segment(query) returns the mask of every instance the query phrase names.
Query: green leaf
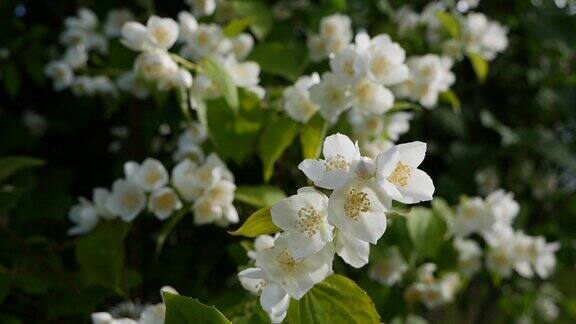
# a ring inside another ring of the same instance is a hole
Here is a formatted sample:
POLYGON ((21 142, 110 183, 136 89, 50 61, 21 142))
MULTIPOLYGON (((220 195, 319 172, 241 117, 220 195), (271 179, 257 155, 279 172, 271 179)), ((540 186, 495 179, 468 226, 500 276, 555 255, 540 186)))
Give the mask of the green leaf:
POLYGON ((232 235, 240 235, 248 237, 257 237, 261 235, 275 233, 281 230, 272 222, 271 213, 271 205, 260 209, 251 215, 238 230, 229 233, 232 235))
POLYGON ((394 105, 385 113, 391 113, 399 111, 408 110, 421 110, 421 108, 418 104, 410 102, 404 101, 395 101, 394 105))
POLYGON ((296 47, 288 44, 278 43, 266 43, 255 46, 247 59, 257 62, 260 66, 263 72, 284 77, 290 81, 295 81, 300 77, 307 64, 307 53, 305 49, 296 47))
POLYGON ((274 204, 280 200, 286 197, 285 193, 279 188, 275 186, 265 185, 260 185, 258 186, 240 186, 236 188, 235 195, 235 200, 251 205, 258 208, 262 208, 274 204))
POLYGON ((173 215, 165 222, 163 224, 160 230, 156 239, 156 248, 155 252, 157 257, 159 256, 166 240, 177 224, 182 220, 183 216, 187 214, 190 209, 190 205, 184 205, 184 207, 173 215))
POLYGON ((0 158, 0 183, 4 181, 11 176, 17 172, 21 170, 42 166, 45 162, 42 160, 34 158, 23 156, 12 156, 0 158))
POLYGON ((264 169, 264 174, 263 174, 265 182, 269 181, 273 173, 275 163, 281 156, 286 149, 293 141, 298 132, 299 126, 296 122, 286 117, 278 117, 272 119, 272 121, 268 123, 263 133, 260 138, 259 145, 259 149, 260 157, 263 163, 264 169))
POLYGON ((226 25, 223 30, 224 35, 227 37, 232 38, 238 35, 251 25, 255 23, 256 21, 255 17, 251 16, 253 17, 247 17, 233 20, 226 25))
POLYGON ((366 293, 350 279, 340 275, 334 274, 315 286, 303 297, 298 301, 293 299, 290 304, 287 316, 288 323, 308 324, 323 323, 380 323, 380 318, 372 301, 366 293))
POLYGON ((213 57, 207 57, 198 63, 199 71, 211 79, 215 86, 225 99, 227 103, 233 110, 237 110, 239 104, 238 91, 227 69, 223 67, 222 63, 213 57))
POLYGON ((5 65, 4 72, 4 86, 6 91, 12 98, 16 98, 19 92, 21 85, 21 79, 18 71, 14 65, 5 65))
POLYGON ((461 103, 457 95, 450 89, 441 93, 440 94, 440 100, 443 102, 450 104, 453 110, 458 113, 460 112, 461 104, 461 103))
POLYGON ((322 149, 323 142, 327 131, 328 125, 325 121, 320 114, 316 114, 303 128, 300 134, 300 143, 301 143, 303 159, 317 159, 319 156, 322 149))
POLYGON ((231 322, 219 311, 213 306, 208 306, 199 302, 198 300, 192 298, 169 293, 167 292, 163 292, 163 297, 166 307, 165 324, 188 324, 192 323, 213 324, 231 324, 231 322))
POLYGON ((438 19, 439 19, 444 28, 452 38, 457 39, 459 38, 460 34, 460 28, 459 24, 457 20, 453 15, 448 12, 442 11, 438 11, 436 14, 438 19))
POLYGON ((482 83, 484 83, 488 74, 489 68, 489 63, 477 53, 467 53, 468 57, 478 78, 478 80, 482 83))
POLYGON ((98 225, 94 230, 80 238, 76 247, 76 257, 83 275, 86 280, 93 284, 114 289, 117 293, 122 294, 123 273, 124 265, 124 240, 131 225, 118 220, 114 221, 104 222, 98 225))
POLYGON ((443 241, 446 230, 446 223, 437 215, 429 209, 421 207, 414 207, 407 216, 407 227, 410 238, 412 241, 418 255, 422 257, 435 257, 443 241))
POLYGON ((455 217, 454 211, 452 209, 443 198, 434 198, 432 202, 432 208, 434 212, 435 213, 439 216, 448 224, 452 223, 455 217))
POLYGON ((260 40, 266 37, 271 30, 274 22, 272 13, 263 0, 236 0, 231 2, 232 6, 238 15, 242 17, 249 17, 254 20, 250 25, 250 27, 255 36, 260 40))

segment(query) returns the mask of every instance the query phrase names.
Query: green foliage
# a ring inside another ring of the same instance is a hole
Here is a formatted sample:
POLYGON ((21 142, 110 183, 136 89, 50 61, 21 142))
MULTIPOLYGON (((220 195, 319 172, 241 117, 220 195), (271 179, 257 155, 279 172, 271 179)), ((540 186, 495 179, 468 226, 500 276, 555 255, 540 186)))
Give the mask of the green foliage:
POLYGON ((238 91, 227 69, 225 69, 219 61, 213 57, 207 57, 198 63, 198 67, 199 71, 209 77, 214 84, 216 88, 222 95, 225 99, 229 107, 230 107, 236 111, 239 105, 238 91))
POLYGON ((460 37, 460 26, 458 21, 451 13, 444 11, 438 11, 436 14, 441 23, 444 28, 452 38, 457 39, 460 37))
POLYGON ((124 280, 124 240, 130 228, 130 224, 119 221, 110 221, 99 224, 96 229, 85 235, 80 238, 76 247, 76 257, 84 279, 93 284, 109 288, 120 294, 124 294, 123 286, 124 280))
POLYGON ((293 141, 299 130, 299 125, 290 118, 282 116, 278 116, 268 121, 259 142, 259 155, 263 163, 264 168, 263 172, 264 181, 269 182, 274 170, 274 165, 288 147, 293 141))
POLYGON ((300 136, 300 142, 302 149, 302 155, 303 159, 314 159, 318 158, 321 152, 324 139, 325 139, 328 125, 324 119, 318 114, 314 115, 302 129, 300 136))
POLYGON ((489 63, 477 53, 468 53, 467 55, 477 76, 478 80, 482 83, 484 83, 487 77, 489 70, 489 63))
POLYGON ((380 317, 377 312, 372 301, 366 293, 351 280, 343 276, 335 274, 327 278, 322 282, 313 287, 300 301, 292 300, 288 312, 287 319, 289 323, 313 324, 314 323, 380 323, 380 317))
POLYGON ((250 28, 257 38, 261 40, 265 38, 270 32, 273 26, 272 13, 266 5, 264 1, 260 0, 235 0, 231 2, 232 6, 237 13, 242 17, 247 17, 251 19, 250 28))
POLYGON ((273 204, 286 197, 285 193, 280 188, 276 186, 266 185, 259 185, 257 186, 238 186, 235 192, 235 200, 245 203, 257 208, 262 208, 273 204))
POLYGON ((440 93, 440 100, 449 104, 456 113, 459 113, 461 108, 461 103, 457 95, 451 90, 447 90, 447 91, 440 93))
POLYGON ((163 296, 166 307, 166 311, 165 324, 184 324, 195 323, 218 324, 232 324, 229 320, 213 306, 208 306, 201 303, 198 300, 183 296, 172 294, 167 292, 163 292, 163 296))
POLYGON ((256 21, 255 17, 252 16, 233 20, 226 25, 223 30, 224 34, 225 35, 230 38, 232 38, 240 34, 241 33, 251 25, 255 23, 256 21))
POLYGON ((248 218, 241 227, 237 230, 229 233, 235 235, 240 235, 248 237, 257 237, 261 235, 275 233, 281 230, 277 226, 273 224, 271 214, 271 205, 260 209, 248 217, 248 218))
POLYGON ((307 64, 307 54, 305 49, 299 48, 292 44, 276 43, 269 42, 267 43, 257 45, 250 54, 248 59, 257 62, 260 66, 263 72, 281 76, 290 81, 294 81, 300 77, 307 64))
POLYGON ((408 233, 418 255, 422 258, 428 257, 435 258, 444 240, 444 236, 446 232, 446 224, 441 217, 437 215, 430 210, 422 207, 416 207, 411 209, 410 213, 407 216, 407 225, 408 233))
POLYGON ((42 160, 34 158, 22 156, 13 156, 7 157, 0 158, 0 183, 4 181, 11 176, 21 170, 42 166, 45 162, 42 160))

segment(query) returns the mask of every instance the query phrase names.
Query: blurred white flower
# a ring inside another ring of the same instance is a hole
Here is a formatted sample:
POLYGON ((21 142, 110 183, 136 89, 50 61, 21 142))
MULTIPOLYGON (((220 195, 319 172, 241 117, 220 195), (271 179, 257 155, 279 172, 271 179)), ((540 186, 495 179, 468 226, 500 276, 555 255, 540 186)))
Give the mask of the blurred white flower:
POLYGON ((139 99, 144 99, 149 96, 150 92, 146 83, 133 71, 128 72, 124 73, 119 76, 116 81, 118 88, 124 91, 129 93, 139 99))
POLYGON ((185 39, 185 45, 181 53, 184 57, 189 57, 195 60, 199 60, 211 54, 216 53, 224 37, 221 27, 215 24, 199 24, 196 30, 191 33, 189 37, 185 39))
POLYGON ((68 47, 64 55, 63 59, 71 68, 76 69, 80 68, 85 66, 88 60, 88 54, 85 46, 80 44, 68 47))
POLYGON ((93 204, 97 211, 99 216, 104 219, 112 219, 116 217, 113 212, 109 210, 106 204, 111 194, 109 190, 104 188, 94 188, 92 196, 93 204))
POLYGON ((264 271, 259 268, 249 268, 240 272, 238 276, 241 283, 244 288, 253 294, 260 295, 260 303, 263 309, 268 315, 272 323, 281 323, 286 316, 290 301, 290 297, 281 285, 270 280, 264 271))
POLYGON ((327 120, 334 123, 342 112, 349 108, 350 102, 350 92, 348 86, 332 72, 327 72, 322 75, 322 79, 320 83, 315 84, 310 87, 310 97, 319 107, 321 115, 327 120))
POLYGON ((170 18, 163 18, 153 15, 148 19, 146 26, 148 30, 153 46, 164 49, 168 49, 172 47, 178 38, 179 27, 177 22, 170 18))
MULTIPOLYGON (((368 77, 375 82, 388 86, 396 85, 408 79, 409 71, 405 63, 406 57, 405 52, 399 44, 392 41, 389 36, 385 34, 381 34, 371 39, 365 53, 367 64, 368 77)), ((367 45, 358 45, 362 47, 367 45)))
POLYGON ((547 243, 544 237, 539 236, 534 239, 532 250, 532 261, 534 269, 536 273, 539 277, 543 279, 547 279, 555 269, 556 265, 556 259, 555 252, 559 250, 560 246, 558 242, 547 243))
POLYGON ((310 98, 310 87, 320 82, 320 77, 316 72, 309 76, 301 76, 294 85, 286 88, 283 93, 284 105, 284 109, 289 116, 293 119, 300 122, 305 123, 317 112, 318 106, 310 98))
POLYGON ((232 40, 232 50, 237 60, 242 60, 246 58, 251 51, 254 45, 254 38, 250 34, 246 33, 241 33, 232 40))
POLYGON ((490 61, 494 59, 498 53, 502 52, 508 47, 507 28, 497 22, 489 20, 484 14, 478 13, 470 13, 462 20, 462 37, 466 51, 480 55, 486 60, 490 61))
POLYGON ((458 254, 458 268, 465 276, 470 277, 472 276, 480 270, 482 263, 482 251, 480 247, 476 241, 468 239, 456 238, 453 243, 454 247, 458 254))
POLYGON ((86 233, 90 231, 95 228, 99 221, 98 212, 94 206, 91 202, 83 198, 79 198, 79 202, 70 209, 69 214, 69 218, 75 225, 67 231, 67 235, 77 235, 86 233))
POLYGON ((136 58, 135 65, 135 71, 142 73, 145 79, 152 80, 170 80, 178 73, 179 69, 178 65, 173 60, 167 52, 155 51, 153 52, 146 52, 142 53, 136 58))
POLYGON ((341 83, 346 84, 355 84, 366 75, 366 67, 364 58, 357 53, 352 47, 348 47, 333 56, 330 60, 330 67, 335 77, 338 78, 341 83))
POLYGON ((182 203, 179 198, 175 191, 171 188, 167 187, 163 187, 154 191, 150 196, 148 202, 148 209, 153 212, 158 219, 163 220, 171 216, 173 212, 182 208, 182 203))
POLYGON ((194 15, 198 17, 209 16, 213 14, 216 8, 216 0, 186 0, 187 3, 192 6, 192 8, 194 15))
POLYGON ((191 37, 194 32, 198 29, 198 23, 196 19, 193 15, 186 11, 182 11, 178 13, 179 31, 179 38, 181 41, 185 41, 191 37))
POLYGON ((485 200, 487 207, 493 215, 495 222, 507 225, 511 225, 516 216, 518 215, 520 208, 519 204, 515 201, 513 197, 513 193, 507 192, 501 189, 493 192, 488 195, 485 200))
POLYGON ((95 312, 97 313, 92 313, 91 316, 92 324, 137 324, 139 323, 135 320, 128 318, 114 318, 110 313, 106 312, 95 312))
POLYGON ((151 192, 159 189, 165 186, 169 180, 169 176, 167 171, 161 162, 152 158, 146 158, 142 164, 137 166, 136 162, 128 162, 129 166, 124 168, 127 169, 135 168, 129 171, 129 178, 142 189, 147 192, 151 192))
POLYGON ((53 82, 53 86, 56 91, 60 91, 71 86, 74 81, 74 73, 72 69, 68 64, 63 61, 50 61, 46 66, 44 72, 48 77, 52 78, 53 82))
POLYGON ((123 179, 118 179, 113 184, 110 198, 106 201, 106 207, 115 215, 119 216, 123 221, 128 222, 132 221, 145 207, 146 203, 146 196, 143 190, 137 185, 130 181, 123 179))
POLYGON ((492 227, 494 223, 494 218, 487 208, 483 199, 479 197, 473 197, 462 200, 456 209, 456 215, 452 227, 452 231, 456 237, 465 237, 473 233, 481 233, 485 231, 489 231, 492 227))
POLYGON ((393 106, 394 102, 394 97, 391 91, 379 84, 375 83, 368 79, 364 78, 351 87, 351 102, 353 109, 363 114, 383 114, 393 106))
POLYGON ((387 250, 383 257, 378 259, 375 264, 371 265, 368 275, 371 279, 383 285, 392 286, 401 281, 403 275, 408 269, 408 265, 400 253, 397 247, 392 247, 387 250))
POLYGON ((135 20, 134 14, 129 9, 125 8, 114 9, 109 11, 106 18, 104 25, 104 33, 109 37, 119 37, 121 34, 122 28, 125 23, 135 20))

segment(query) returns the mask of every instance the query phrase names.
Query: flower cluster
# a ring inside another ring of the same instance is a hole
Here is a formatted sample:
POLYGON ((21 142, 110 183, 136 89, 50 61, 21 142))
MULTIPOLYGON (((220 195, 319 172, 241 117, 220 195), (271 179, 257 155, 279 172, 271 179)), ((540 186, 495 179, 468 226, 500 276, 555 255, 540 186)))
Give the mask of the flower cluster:
POLYGON ((183 138, 198 139, 191 135, 194 130, 190 130, 181 137, 179 144, 179 150, 182 160, 173 168, 171 176, 161 162, 155 159, 148 158, 142 164, 132 161, 125 163, 124 168, 125 177, 114 182, 110 191, 104 188, 97 188, 93 190, 92 201, 81 197, 78 204, 72 207, 69 213, 69 218, 76 225, 68 231, 69 235, 79 235, 90 231, 98 224, 101 219, 108 220, 118 218, 126 222, 131 222, 146 209, 153 214, 160 220, 164 220, 183 208, 191 208, 194 214, 194 220, 196 224, 215 223, 222 226, 238 222, 238 213, 233 205, 234 195, 236 188, 233 175, 216 154, 212 153, 205 160, 197 142, 187 143, 183 138), (194 156, 195 160, 190 160, 187 156, 194 156), (194 155, 199 149, 201 154, 194 155))
POLYGON ((406 133, 410 128, 410 120, 414 117, 411 112, 396 112, 388 113, 383 116, 375 115, 364 115, 351 112, 349 115, 350 123, 352 127, 352 133, 358 141, 362 153, 371 158, 375 158, 377 154, 393 146, 402 134, 406 133))
POLYGON ((520 209, 519 205, 513 198, 512 193, 507 193, 502 190, 498 190, 491 193, 484 199, 477 197, 465 198, 457 208, 456 216, 451 227, 455 237, 454 246, 458 253, 458 259, 461 270, 465 275, 470 276, 477 272, 481 267, 482 251, 478 243, 472 239, 464 238, 474 233, 479 234, 484 240, 488 247, 485 259, 488 270, 502 277, 509 277, 514 270, 523 277, 530 278, 535 274, 542 278, 547 278, 555 268, 556 261, 555 252, 560 248, 558 243, 547 243, 544 237, 538 236, 534 237, 513 229, 512 224, 520 209))
POLYGON ((113 26, 114 18, 120 12, 125 12, 124 9, 109 12, 112 17, 107 20, 103 31, 98 29, 100 28, 98 17, 90 9, 84 8, 80 8, 76 16, 67 17, 64 22, 66 29, 60 34, 60 41, 62 45, 66 46, 66 50, 60 59, 49 62, 45 68, 45 74, 53 79, 53 85, 55 90, 60 91, 72 86, 72 91, 77 95, 116 94, 117 91, 114 83, 107 75, 100 75, 92 76, 87 74, 83 75, 81 74, 87 71, 91 55, 106 55, 108 51, 108 40, 107 36, 111 37, 113 33, 113 26))
MULTIPOLYGON (((140 306, 136 305, 131 302, 125 302, 109 312, 97 312, 91 314, 91 319, 93 324, 163 324, 165 320, 166 308, 164 302, 140 306), (128 311, 124 309, 129 308, 128 311)), ((173 294, 179 294, 173 287, 165 286, 160 289, 160 295, 163 296, 162 293, 167 292, 173 294)))
POLYGON ((411 204, 432 199, 434 188, 431 178, 418 167, 425 157, 426 143, 416 142, 397 145, 379 154, 374 160, 361 155, 358 147, 346 135, 336 134, 326 138, 323 148, 324 159, 317 160, 307 159, 298 166, 316 187, 304 187, 299 189, 297 194, 284 199, 272 206, 271 211, 272 222, 283 231, 276 239, 262 238, 253 254, 256 267, 244 270, 238 274, 246 287, 251 287, 250 291, 261 292, 261 305, 275 323, 281 321, 286 314, 290 298, 299 299, 310 289, 332 273, 332 261, 335 253, 352 266, 358 268, 368 263, 370 244, 376 244, 387 228, 386 212, 391 210, 393 200, 404 203, 411 204), (328 197, 320 188, 333 191, 328 197))
POLYGON ((453 272, 445 273, 438 279, 434 274, 437 268, 436 264, 431 263, 427 263, 420 266, 417 271, 416 281, 409 286, 405 292, 405 297, 409 303, 420 301, 428 308, 435 308, 449 303, 453 301, 456 294, 460 287, 460 277, 458 273, 453 272))

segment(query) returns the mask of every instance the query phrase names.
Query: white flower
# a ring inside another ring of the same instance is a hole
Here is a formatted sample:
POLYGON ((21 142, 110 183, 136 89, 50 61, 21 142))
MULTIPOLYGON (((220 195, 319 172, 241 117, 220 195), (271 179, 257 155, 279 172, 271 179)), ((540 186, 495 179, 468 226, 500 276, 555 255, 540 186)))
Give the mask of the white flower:
POLYGON ((222 180, 217 183, 206 190, 206 192, 193 204, 194 218, 195 224, 202 224, 215 223, 219 225, 224 226, 230 223, 237 223, 239 219, 238 213, 232 204, 236 187, 232 182, 226 180, 222 180))
POLYGON ((198 17, 209 16, 213 14, 216 8, 216 0, 187 0, 186 2, 192 6, 192 9, 195 15, 196 16, 198 17))
POLYGON ((45 70, 45 74, 53 79, 53 86, 56 91, 60 91, 72 85, 74 81, 74 73, 71 67, 66 63, 62 61, 52 61, 46 65, 45 70))
POLYGON ((83 7, 77 11, 77 16, 67 17, 64 21, 66 28, 71 29, 77 29, 92 30, 96 28, 98 24, 98 19, 95 13, 91 10, 87 8, 83 7))
POLYGON ((432 180, 428 174, 418 168, 425 156, 427 146, 426 143, 416 141, 408 143, 397 145, 378 155, 377 160, 377 177, 378 183, 390 197, 400 202, 410 204, 431 200, 435 189, 432 180))
POLYGON ((375 179, 367 180, 356 178, 352 178, 344 185, 334 190, 329 199, 328 214, 329 222, 334 225, 337 229, 352 237, 369 243, 376 244, 378 240, 385 232, 387 225, 387 219, 385 213, 391 205, 390 199, 384 195, 379 185, 377 184, 375 179))
POLYGON ((133 50, 138 51, 144 51, 150 49, 152 45, 152 40, 148 28, 140 23, 133 21, 131 21, 124 24, 121 29, 121 37, 120 42, 125 46, 133 50))
POLYGON ((489 212, 483 199, 479 197, 474 197, 468 198, 460 202, 456 209, 456 215, 452 227, 452 232, 458 237, 464 237, 473 233, 482 233, 491 229, 494 224, 494 220, 493 215, 489 212))
POLYGON ((259 81, 260 66, 256 63, 251 61, 242 62, 238 62, 234 56, 230 55, 224 62, 224 66, 226 67, 230 74, 234 83, 239 87, 248 88, 254 87, 258 85, 259 81))
POLYGON ((118 88, 133 95, 139 99, 146 99, 149 95, 149 90, 146 84, 142 79, 137 76, 137 74, 132 71, 121 74, 116 81, 118 88))
POLYGON ((98 212, 91 202, 83 198, 79 198, 79 203, 75 205, 70 209, 69 214, 69 219, 76 225, 68 230, 68 235, 77 235, 86 233, 90 231, 95 228, 99 221, 98 212))
POLYGON ((132 319, 128 318, 114 318, 110 313, 106 312, 97 312, 91 314, 91 319, 93 324, 138 324, 138 322, 132 319))
POLYGON ((251 250, 247 252, 247 256, 251 259, 255 260, 260 252, 265 250, 274 246, 274 242, 276 237, 274 237, 270 235, 259 235, 254 241, 254 250, 251 250))
POLYGON ((294 85, 286 88, 283 93, 284 103, 284 109, 286 112, 292 119, 305 123, 317 112, 318 106, 310 98, 309 88, 316 84, 320 83, 320 77, 316 72, 311 75, 309 76, 303 76, 298 79, 294 85))
POLYGON ((490 211, 494 217, 495 222, 507 225, 511 225, 515 217, 518 215, 520 208, 519 204, 515 201, 513 197, 513 193, 507 193, 501 189, 493 192, 489 194, 486 198, 486 204, 490 211))
POLYGON ((274 247, 265 250, 260 253, 256 261, 256 266, 262 269, 268 278, 273 282, 281 286, 284 291, 293 298, 299 300, 316 284, 320 282, 333 273, 332 266, 334 251, 332 245, 328 244, 321 250, 317 253, 304 258, 295 258, 290 252, 288 248, 288 243, 291 239, 287 233, 279 237, 275 242, 274 247))
POLYGON ((351 101, 353 109, 363 114, 383 114, 393 106, 394 102, 394 97, 391 91, 379 84, 373 82, 366 78, 364 78, 351 87, 351 101))
POLYGON ((398 25, 398 33, 401 35, 405 35, 407 32, 412 30, 418 26, 419 22, 420 16, 415 12, 408 6, 404 5, 395 12, 395 16, 394 20, 398 25))
POLYGON ((512 273, 516 257, 513 247, 515 236, 513 229, 507 226, 499 225, 494 225, 491 230, 483 234, 485 240, 490 247, 486 257, 486 265, 488 270, 503 277, 509 277, 512 273))
POLYGON ((352 47, 347 47, 332 57, 330 61, 330 65, 335 77, 339 78, 342 83, 349 84, 354 84, 364 77, 366 73, 366 66, 363 57, 358 54, 352 47))
POLYGON ((461 272, 469 278, 480 270, 481 266, 482 251, 479 245, 474 240, 457 238, 453 243, 454 247, 458 253, 458 267, 461 272))
POLYGON ((64 55, 63 59, 71 68, 76 69, 85 66, 88 60, 88 54, 84 45, 76 45, 68 47, 64 55))
POLYGON ((163 187, 154 191, 149 198, 148 203, 148 209, 153 212, 158 219, 163 220, 169 217, 173 212, 182 208, 182 204, 180 200, 175 191, 171 188, 167 187, 163 187))
POLYGON ((533 266, 535 271, 538 276, 544 279, 548 278, 555 268, 556 264, 556 259, 555 252, 560 248, 560 244, 557 242, 547 243, 543 237, 536 237, 533 244, 532 248, 533 260, 532 258, 533 266))
POLYGON ((250 34, 246 33, 241 33, 232 40, 232 50, 235 56, 238 60, 242 60, 246 58, 246 57, 251 51, 253 47, 254 43, 254 38, 250 34))
POLYGON ((272 207, 271 212, 273 223, 285 232, 290 234, 291 239, 287 242, 287 246, 291 254, 296 258, 306 257, 317 252, 323 248, 328 242, 332 241, 333 232, 333 227, 328 223, 327 219, 328 197, 311 187, 299 188, 297 194, 281 200, 272 207))
MULTIPOLYGON (((152 158, 146 158, 143 163, 133 170, 127 173, 131 174, 126 176, 130 178, 146 192, 151 192, 159 189, 165 186, 169 180, 169 176, 167 171, 161 162, 152 158)), ((129 162, 128 166, 124 169, 130 169, 137 164, 129 162)))
POLYGON ((350 100, 350 95, 348 87, 341 79, 331 72, 327 72, 322 75, 322 82, 315 84, 310 88, 310 97, 315 103, 319 105, 321 115, 327 120, 332 122, 336 121, 339 115, 344 111, 349 108, 350 100))
POLYGON ((272 323, 281 323, 287 314, 290 301, 290 297, 282 287, 280 284, 270 281, 270 280, 264 271, 258 268, 249 268, 242 271, 238 274, 239 279, 243 287, 250 292, 256 295, 260 295, 260 302, 263 309, 268 315, 272 323))
POLYGON ((94 206, 97 211, 99 216, 104 219, 112 219, 116 216, 107 208, 106 204, 111 194, 109 190, 104 188, 94 188, 92 198, 94 206))
POLYGON ((485 15, 480 13, 470 13, 465 18, 463 22, 462 37, 466 51, 479 54, 485 59, 489 61, 494 59, 497 53, 503 52, 508 47, 507 29, 497 22, 489 21, 485 15))
POLYGON ((327 57, 327 47, 326 42, 321 36, 317 35, 309 35, 307 39, 307 44, 309 51, 310 59, 314 62, 319 62, 327 57))
POLYGON ((217 51, 224 37, 221 27, 215 24, 199 24, 197 29, 185 40, 186 44, 182 53, 183 56, 191 57, 192 59, 199 60, 217 51))
POLYGON ((409 73, 408 67, 404 64, 406 57, 405 52, 400 46, 400 45, 392 41, 388 35, 384 34, 375 37, 371 40, 366 52, 368 77, 375 82, 380 83, 386 86, 396 85, 408 79, 409 73))
POLYGON ((121 9, 116 9, 110 10, 107 16, 104 26, 104 33, 109 37, 117 37, 121 35, 121 31, 124 24, 130 21, 135 20, 134 14, 128 9, 124 8, 119 8, 121 9))
POLYGON ((178 66, 166 52, 155 51, 153 52, 144 52, 138 56, 135 62, 135 69, 137 72, 141 72, 145 79, 152 80, 161 80, 172 79, 179 70, 178 66))
POLYGON ((175 166, 172 172, 172 184, 185 201, 189 202, 195 199, 201 195, 203 188, 198 186, 195 181, 198 165, 188 159, 184 159, 179 163, 175 166))
POLYGON ((407 132, 410 128, 410 121, 413 117, 413 114, 408 112, 395 112, 386 116, 385 131, 388 138, 393 141, 397 141, 401 135, 407 132))
POLYGON ((388 249, 383 257, 370 267, 368 275, 371 279, 383 285, 392 286, 401 281, 403 275, 408 269, 408 265, 400 253, 397 247, 393 247, 388 249))
POLYGON ((186 89, 192 87, 193 83, 193 79, 192 75, 189 71, 184 68, 178 68, 176 72, 171 74, 166 78, 161 79, 159 83, 159 88, 163 90, 168 90, 172 88, 184 88, 186 89))
POLYGON ((517 273, 526 278, 532 278, 534 274, 531 264, 532 254, 534 242, 534 238, 527 235, 520 231, 515 233, 512 241, 508 243, 511 247, 514 257, 514 269, 517 273))
POLYGON ((192 35, 198 28, 198 23, 196 19, 193 15, 186 11, 182 11, 178 13, 179 29, 179 36, 180 40, 184 41, 192 36, 192 35))
POLYGON ((320 22, 320 34, 324 39, 331 40, 336 40, 341 39, 346 42, 349 42, 352 38, 352 34, 351 19, 347 16, 339 14, 335 14, 329 16, 323 17, 320 22))
POLYGON ((145 207, 146 203, 146 197, 144 191, 137 185, 130 181, 123 179, 118 179, 113 183, 111 195, 107 201, 106 206, 113 214, 119 216, 123 221, 128 222, 132 221, 145 207))
POLYGON ((323 147, 323 153, 324 159, 317 160, 307 159, 301 162, 298 167, 317 186, 328 189, 335 189, 345 184, 349 177, 350 170, 354 163, 360 159, 360 155, 358 147, 345 135, 337 133, 329 136, 325 139, 323 147))
POLYGON ((163 18, 153 15, 148 19, 146 26, 148 30, 153 46, 164 49, 168 49, 171 48, 178 38, 178 34, 179 30, 178 23, 170 18, 163 18))

